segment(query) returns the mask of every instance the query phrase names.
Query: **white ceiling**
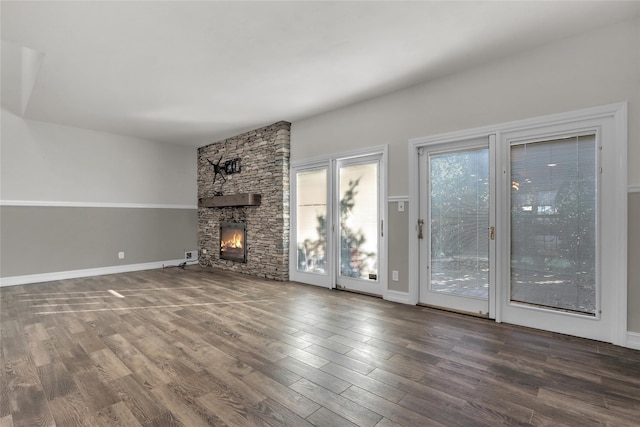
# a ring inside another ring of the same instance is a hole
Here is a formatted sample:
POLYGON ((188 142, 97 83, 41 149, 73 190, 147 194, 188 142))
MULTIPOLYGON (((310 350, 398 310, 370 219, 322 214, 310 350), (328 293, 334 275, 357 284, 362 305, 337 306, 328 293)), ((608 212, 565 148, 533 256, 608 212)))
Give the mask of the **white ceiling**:
POLYGON ((201 145, 280 120, 294 121, 457 71, 638 15, 640 2, 539 1, 535 2, 398 2, 314 2, 302 1, 268 2, 168 1, 1 2, 3 106, 26 118, 180 144, 201 145))

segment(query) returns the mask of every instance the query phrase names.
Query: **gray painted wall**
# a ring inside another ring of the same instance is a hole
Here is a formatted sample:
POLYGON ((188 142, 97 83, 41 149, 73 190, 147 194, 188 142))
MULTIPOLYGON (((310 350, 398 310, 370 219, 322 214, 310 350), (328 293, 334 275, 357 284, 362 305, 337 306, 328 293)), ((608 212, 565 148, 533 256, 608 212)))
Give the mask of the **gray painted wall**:
POLYGON ((23 119, 5 110, 1 110, 0 169, 2 205, 0 209, 0 278, 167 261, 184 258, 184 250, 197 250, 196 148, 165 144, 134 138, 23 119), (126 257, 121 260, 116 255, 122 250, 126 257))
POLYGON ((393 201, 388 203, 388 228, 389 232, 388 239, 388 289, 394 291, 405 292, 409 292, 408 275, 408 222, 409 203, 404 201, 405 209, 403 212, 398 211, 398 202, 393 201), (392 271, 398 271, 398 281, 392 280, 392 271))
POLYGON ((2 206, 0 210, 0 232, 2 236, 0 247, 0 269, 3 277, 7 277, 152 262, 183 259, 185 250, 197 250, 197 209, 158 209, 8 206, 2 206), (125 259, 117 259, 120 251, 125 252, 125 259))

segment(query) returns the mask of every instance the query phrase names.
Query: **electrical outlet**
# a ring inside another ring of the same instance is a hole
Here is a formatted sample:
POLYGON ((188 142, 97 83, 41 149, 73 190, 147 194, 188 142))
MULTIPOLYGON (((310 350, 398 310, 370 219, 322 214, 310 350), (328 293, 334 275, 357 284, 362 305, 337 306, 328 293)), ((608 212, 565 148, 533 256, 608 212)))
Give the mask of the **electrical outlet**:
POLYGON ((198 256, 198 252, 196 251, 186 251, 185 254, 185 260, 190 261, 196 260, 198 256))
POLYGON ((120 259, 124 259, 125 257, 125 253, 123 252, 118 252, 118 258, 120 259))
POLYGON ((393 272, 392 270, 392 280, 394 281, 398 281, 399 279, 399 272, 394 270, 393 272))

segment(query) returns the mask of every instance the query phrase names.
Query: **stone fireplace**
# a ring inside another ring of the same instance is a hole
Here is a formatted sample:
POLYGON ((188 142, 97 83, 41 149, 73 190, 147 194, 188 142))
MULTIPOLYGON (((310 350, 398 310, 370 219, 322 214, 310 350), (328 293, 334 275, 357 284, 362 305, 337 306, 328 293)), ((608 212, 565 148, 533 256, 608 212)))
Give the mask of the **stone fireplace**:
POLYGON ((202 255, 204 250, 214 267, 281 281, 288 281, 289 249, 289 178, 290 122, 278 122, 271 125, 198 148, 198 245, 202 255), (242 248, 234 247, 242 237, 242 248), (225 235, 229 227, 231 235, 225 235))

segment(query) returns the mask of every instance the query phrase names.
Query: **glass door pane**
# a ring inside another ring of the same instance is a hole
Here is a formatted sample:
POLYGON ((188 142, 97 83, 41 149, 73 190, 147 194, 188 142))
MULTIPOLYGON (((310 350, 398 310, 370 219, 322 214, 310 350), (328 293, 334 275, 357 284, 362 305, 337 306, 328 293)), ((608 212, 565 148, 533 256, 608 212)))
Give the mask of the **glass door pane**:
POLYGON ((378 281, 378 260, 380 223, 379 214, 379 162, 375 161, 370 163, 347 165, 340 164, 338 173, 339 197, 338 216, 339 226, 339 278, 359 279, 369 281, 378 281))
POLYGON ((511 149, 511 301, 596 317, 597 294, 596 271, 596 226, 597 222, 596 197, 597 182, 596 141, 595 134, 568 138, 514 145, 511 149))
POLYGON ((489 149, 477 149, 464 151, 430 155, 429 162, 430 247, 430 278, 429 285, 430 291, 469 297, 488 298, 489 287, 489 149))
POLYGON ((454 141, 427 146, 420 155, 420 208, 418 226, 420 258, 420 272, 419 303, 489 317, 495 316, 493 298, 495 283, 495 241, 491 237, 495 207, 494 198, 495 178, 492 169, 495 146, 495 135, 489 135, 467 140, 454 141))
POLYGON ((297 270, 305 272, 320 274, 326 274, 327 262, 327 169, 322 169, 296 173, 296 218, 297 270))

